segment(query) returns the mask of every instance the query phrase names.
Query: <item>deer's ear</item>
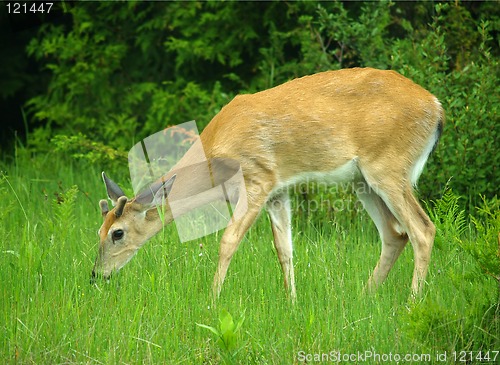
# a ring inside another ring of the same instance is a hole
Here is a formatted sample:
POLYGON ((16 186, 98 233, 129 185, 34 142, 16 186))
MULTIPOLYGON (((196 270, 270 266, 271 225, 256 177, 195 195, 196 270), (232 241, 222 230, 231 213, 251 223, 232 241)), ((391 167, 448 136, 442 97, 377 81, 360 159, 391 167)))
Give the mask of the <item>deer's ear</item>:
POLYGON ((134 201, 142 206, 144 210, 150 209, 158 205, 162 205, 163 201, 167 199, 167 197, 171 190, 174 182, 176 178, 176 175, 174 175, 165 181, 163 179, 159 181, 154 183, 140 193, 135 197, 134 201))
POLYGON ((104 172, 102 172, 102 176, 104 183, 106 187, 107 194, 112 203, 114 207, 121 196, 125 196, 125 194, 119 186, 114 182, 106 176, 104 172))

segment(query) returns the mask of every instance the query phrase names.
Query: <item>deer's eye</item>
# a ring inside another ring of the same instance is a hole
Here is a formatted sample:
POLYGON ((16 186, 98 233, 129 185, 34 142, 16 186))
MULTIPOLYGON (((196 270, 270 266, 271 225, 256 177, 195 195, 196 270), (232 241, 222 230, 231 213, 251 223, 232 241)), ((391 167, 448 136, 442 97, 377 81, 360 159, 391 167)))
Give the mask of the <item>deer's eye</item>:
POLYGON ((124 231, 120 229, 119 229, 112 232, 112 237, 113 241, 116 241, 122 239, 124 235, 124 231))

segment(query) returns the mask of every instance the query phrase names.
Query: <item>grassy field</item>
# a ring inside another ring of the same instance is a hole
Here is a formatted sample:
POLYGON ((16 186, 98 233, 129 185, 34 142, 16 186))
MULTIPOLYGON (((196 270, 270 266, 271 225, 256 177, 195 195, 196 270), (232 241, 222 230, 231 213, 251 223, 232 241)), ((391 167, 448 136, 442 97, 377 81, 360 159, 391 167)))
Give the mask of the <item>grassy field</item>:
MULTIPOLYGON (((76 163, 54 153, 34 158, 20 156, 2 165, 0 180, 0 360, 8 364, 218 364, 228 354, 211 332, 196 323, 218 328, 222 310, 227 310, 236 320, 244 314, 245 319, 236 337, 233 363, 264 364, 313 363, 320 360, 333 362, 339 354, 342 363, 456 363, 452 351, 466 350, 468 344, 480 337, 498 345, 499 334, 468 327, 466 319, 477 305, 482 305, 482 298, 493 294, 494 284, 487 280, 464 280, 475 268, 471 258, 452 244, 442 239, 436 244, 424 296, 414 303, 409 300, 413 260, 411 246, 407 247, 382 288, 373 296, 363 295, 363 287, 378 259, 380 246, 374 225, 365 213, 340 212, 333 220, 323 213, 294 220, 295 267, 298 300, 295 306, 286 299, 267 215, 263 214, 249 233, 232 261, 220 300, 214 306, 211 301, 211 284, 216 265, 220 232, 196 241, 180 244, 174 227, 169 227, 149 242, 125 268, 109 282, 89 283, 91 270, 97 250, 97 230, 102 222, 97 202, 106 195, 100 176, 100 167, 76 163), (404 362, 398 358, 408 355, 404 362)), ((126 175, 126 166, 116 166, 116 171, 107 171, 116 180, 126 175)))

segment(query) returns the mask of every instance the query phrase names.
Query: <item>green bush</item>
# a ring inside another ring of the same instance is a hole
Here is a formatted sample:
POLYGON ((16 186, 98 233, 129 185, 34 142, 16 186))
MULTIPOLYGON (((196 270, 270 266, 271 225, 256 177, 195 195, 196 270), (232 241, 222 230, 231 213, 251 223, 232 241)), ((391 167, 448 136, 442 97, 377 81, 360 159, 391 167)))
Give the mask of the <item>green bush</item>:
POLYGON ((87 144, 91 159, 95 159, 95 146, 84 141, 94 141, 124 152, 148 135, 168 126, 195 119, 202 128, 236 93, 263 90, 295 77, 330 69, 365 66, 396 70, 433 92, 442 102, 448 118, 441 142, 419 184, 421 197, 435 198, 451 177, 450 185, 458 194, 474 199, 480 193, 492 198, 500 182, 498 146, 498 95, 499 50, 498 46, 499 8, 488 4, 447 3, 335 2, 322 3, 304 2, 282 3, 157 2, 99 3, 67 4, 64 8, 72 21, 60 24, 45 24, 27 47, 28 53, 46 67, 51 77, 46 91, 28 101, 31 129, 38 128, 30 136, 30 144, 35 150, 52 149, 50 139, 58 134, 79 136, 79 156, 85 156, 87 144))

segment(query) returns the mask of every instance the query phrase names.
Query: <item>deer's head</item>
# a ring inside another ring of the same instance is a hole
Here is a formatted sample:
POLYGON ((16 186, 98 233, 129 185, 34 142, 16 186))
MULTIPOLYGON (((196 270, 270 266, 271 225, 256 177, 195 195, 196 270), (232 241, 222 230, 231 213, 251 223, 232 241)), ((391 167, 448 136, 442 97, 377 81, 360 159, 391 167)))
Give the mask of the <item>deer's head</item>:
POLYGON ((120 187, 103 173, 102 175, 109 198, 113 204, 113 208, 109 209, 108 200, 101 200, 99 204, 104 221, 98 232, 100 243, 98 253, 92 273, 93 280, 96 276, 110 277, 112 273, 122 268, 137 252, 142 245, 162 228, 163 222, 159 217, 158 206, 164 202, 171 189, 176 176, 171 177, 155 183, 132 199, 128 199, 120 187))

